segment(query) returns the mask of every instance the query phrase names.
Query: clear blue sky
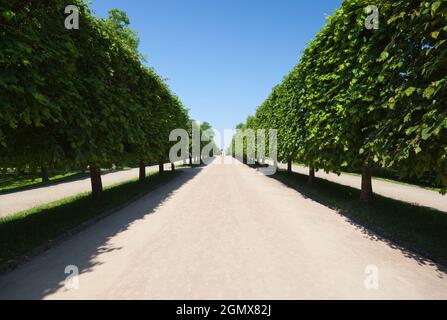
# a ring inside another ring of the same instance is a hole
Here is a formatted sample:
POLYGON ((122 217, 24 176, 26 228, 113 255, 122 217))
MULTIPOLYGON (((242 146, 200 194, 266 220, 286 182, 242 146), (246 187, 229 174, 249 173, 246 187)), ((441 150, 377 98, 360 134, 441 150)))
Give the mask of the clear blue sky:
POLYGON ((188 109, 192 117, 200 122, 207 121, 220 131, 233 128, 239 123, 245 121, 268 96, 274 86, 280 83, 282 79, 296 64, 307 42, 312 39, 325 23, 325 15, 330 14, 341 5, 342 0, 92 0, 91 8, 98 17, 106 17, 109 9, 116 8, 126 11, 131 21, 131 27, 139 33, 140 41, 140 51, 148 57, 147 64, 155 68, 158 74, 165 78, 173 92, 177 94, 188 109))

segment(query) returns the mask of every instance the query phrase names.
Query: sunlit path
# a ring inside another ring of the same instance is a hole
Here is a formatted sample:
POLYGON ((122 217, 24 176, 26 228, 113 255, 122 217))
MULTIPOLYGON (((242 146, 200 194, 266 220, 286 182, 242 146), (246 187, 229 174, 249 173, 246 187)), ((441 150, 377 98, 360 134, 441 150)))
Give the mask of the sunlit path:
POLYGON ((244 165, 212 165, 188 170, 181 177, 86 230, 0 279, 0 298, 93 299, 210 299, 265 298, 269 299, 358 298, 411 298, 434 299, 447 298, 447 277, 428 261, 418 260, 397 249, 393 249, 384 241, 371 238, 332 210, 304 197, 275 180, 264 176, 244 165), (66 265, 78 266, 80 273, 78 290, 66 290, 64 286, 66 265), (378 289, 367 289, 364 284, 368 276, 364 271, 376 266, 379 273, 378 289))

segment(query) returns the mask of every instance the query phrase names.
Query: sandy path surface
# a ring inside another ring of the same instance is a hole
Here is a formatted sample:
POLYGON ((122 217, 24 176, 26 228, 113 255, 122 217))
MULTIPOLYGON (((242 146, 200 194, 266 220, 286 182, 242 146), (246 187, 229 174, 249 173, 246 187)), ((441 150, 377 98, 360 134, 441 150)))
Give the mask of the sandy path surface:
MULTIPOLYGON (((442 211, 447 212, 447 195, 442 195, 438 192, 407 184, 394 183, 378 179, 373 179, 373 187, 374 193, 387 197, 402 201, 432 208, 442 211)), ((316 177, 317 177, 359 189, 361 188, 361 177, 359 176, 347 174, 342 174, 339 176, 333 173, 327 174, 322 170, 316 173, 316 177)), ((308 175, 308 168, 296 165, 293 165, 293 171, 303 174, 308 175)), ((287 168, 287 164, 279 164, 280 168, 285 169, 287 168)))
POLYGON ((396 298, 447 299, 447 275, 428 262, 392 247, 381 239, 373 238, 332 210, 304 197, 294 190, 243 165, 223 165, 213 164, 203 168, 187 169, 182 175, 115 214, 101 221, 11 272, 0 277, 0 298, 58 299, 284 299, 357 298, 361 299, 396 298), (77 290, 64 287, 66 275, 64 271, 68 264, 79 267, 79 286, 77 290), (366 289, 367 270, 377 271, 378 289, 366 289))
MULTIPOLYGON (((81 193, 91 191, 91 185, 90 178, 89 177, 78 180, 51 185, 51 186, 37 188, 23 191, 0 195, 0 217, 3 217, 41 205, 56 201, 67 197, 74 196, 81 193)), ((138 178, 139 170, 138 168, 136 169, 132 169, 103 174, 102 177, 103 186, 105 187, 138 178)), ((158 171, 158 165, 156 166, 147 167, 147 172, 158 171)), ((170 169, 170 165, 166 164, 165 167, 166 171, 170 169)))

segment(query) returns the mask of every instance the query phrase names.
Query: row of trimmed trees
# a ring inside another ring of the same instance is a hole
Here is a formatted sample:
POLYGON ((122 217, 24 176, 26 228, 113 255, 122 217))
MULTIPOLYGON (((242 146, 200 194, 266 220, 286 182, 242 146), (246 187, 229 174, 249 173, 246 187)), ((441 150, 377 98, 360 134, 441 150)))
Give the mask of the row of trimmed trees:
POLYGON ((378 2, 379 16, 379 29, 369 29, 364 26, 368 15, 364 10, 370 3, 365 0, 345 0, 340 8, 328 19, 327 23, 305 50, 299 63, 272 92, 268 98, 257 110, 255 116, 249 118, 244 128, 278 129, 278 160, 289 163, 289 171, 292 161, 307 164, 310 169, 310 180, 312 184, 315 170, 322 169, 326 171, 339 173, 346 168, 359 168, 362 173, 361 200, 371 203, 373 194, 371 182, 371 168, 397 167, 401 176, 422 176, 425 172, 436 173, 436 184, 447 187, 447 1, 432 1, 384 0, 378 2))
POLYGON ((9 0, 0 4, 0 35, 1 39, 0 64, 0 168, 40 168, 44 174, 50 168, 70 168, 74 166, 89 168, 91 177, 93 197, 102 193, 101 168, 110 168, 113 164, 140 163, 140 180, 145 178, 145 168, 147 164, 157 162, 161 165, 167 161, 170 147, 169 132, 175 128, 188 128, 190 121, 187 110, 156 73, 142 64, 142 58, 137 49, 138 41, 133 31, 128 28, 129 22, 124 12, 112 10, 108 19, 100 19, 93 17, 87 5, 82 0, 72 0, 69 4, 79 7, 79 30, 68 30, 64 26, 66 1, 60 0, 45 1, 9 0))

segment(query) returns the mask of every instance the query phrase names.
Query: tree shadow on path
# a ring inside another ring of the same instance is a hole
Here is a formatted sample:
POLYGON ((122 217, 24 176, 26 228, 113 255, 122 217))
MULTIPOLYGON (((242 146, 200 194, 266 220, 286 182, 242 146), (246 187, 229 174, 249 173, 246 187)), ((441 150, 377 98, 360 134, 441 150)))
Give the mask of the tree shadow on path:
POLYGON ((401 251, 405 256, 414 260, 420 265, 429 265, 436 268, 439 278, 447 277, 447 213, 430 208, 408 203, 378 195, 374 195, 374 201, 370 206, 360 202, 360 190, 323 179, 315 178, 315 187, 308 186, 308 176, 294 172, 290 173, 284 170, 279 170, 276 174, 270 177, 297 191, 303 196, 332 209, 346 218, 347 222, 353 225, 372 241, 383 241, 392 248, 401 251))
POLYGON ((123 249, 110 245, 109 240, 118 234, 128 230, 133 223, 153 213, 173 196, 175 192, 201 172, 204 167, 182 168, 183 173, 169 182, 159 187, 128 206, 92 225, 67 240, 62 242, 43 254, 20 266, 15 270, 0 277, 0 299, 41 299, 59 290, 64 290, 64 282, 69 275, 65 273, 65 269, 69 264, 77 267, 80 274, 87 273, 99 264, 95 259, 101 254, 123 249))

